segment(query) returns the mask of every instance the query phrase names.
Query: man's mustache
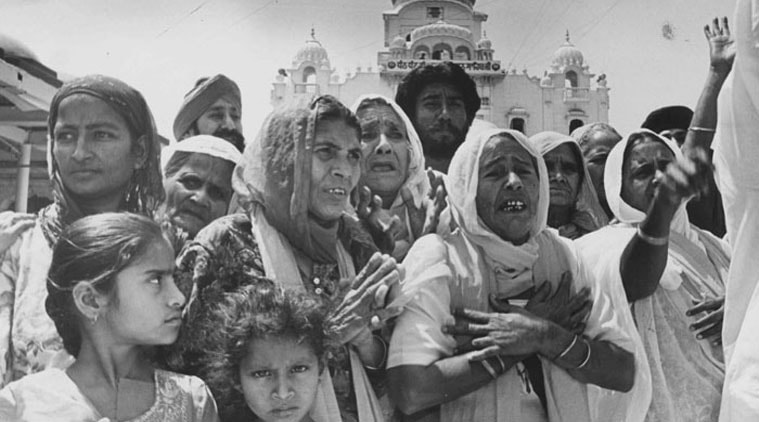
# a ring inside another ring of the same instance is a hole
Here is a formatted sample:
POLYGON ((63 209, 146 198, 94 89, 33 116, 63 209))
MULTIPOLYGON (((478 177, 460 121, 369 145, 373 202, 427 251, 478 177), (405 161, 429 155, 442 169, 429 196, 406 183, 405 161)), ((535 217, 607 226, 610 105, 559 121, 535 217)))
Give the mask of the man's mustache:
POLYGON ((243 135, 235 129, 219 128, 212 135, 226 140, 231 143, 241 152, 243 152, 245 144, 245 139, 243 135))

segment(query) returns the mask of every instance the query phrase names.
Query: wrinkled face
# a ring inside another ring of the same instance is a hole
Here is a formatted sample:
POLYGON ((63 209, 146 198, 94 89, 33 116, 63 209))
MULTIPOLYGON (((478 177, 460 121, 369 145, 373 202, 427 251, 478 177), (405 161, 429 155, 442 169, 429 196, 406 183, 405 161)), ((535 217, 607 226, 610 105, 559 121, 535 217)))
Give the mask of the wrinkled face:
POLYGON ((362 180, 375 194, 395 196, 408 177, 408 171, 410 155, 410 146, 405 127, 401 119, 389 105, 374 105, 361 109, 358 113, 362 131, 361 139, 364 161, 362 180))
POLYGON ((643 141, 637 141, 629 151, 628 156, 623 165, 622 184, 621 196, 624 201, 639 211, 647 212, 654 196, 657 183, 656 171, 665 171, 668 164, 674 160, 674 154, 666 145, 659 141, 646 137, 643 141))
POLYGON ((197 129, 200 135, 214 135, 219 129, 232 130, 242 134, 241 113, 237 106, 227 99, 221 97, 207 110, 197 119, 196 124, 197 129))
POLYGON ((175 173, 164 180, 164 188, 166 192, 166 211, 169 218, 193 237, 204 227, 214 220, 226 214, 232 194, 231 180, 234 164, 220 158, 204 154, 195 153, 191 155, 186 163, 175 173))
POLYGON ((451 158, 458 147, 464 140, 467 129, 467 117, 464 98, 459 89, 448 83, 433 83, 426 86, 420 93, 416 100, 414 125, 421 139, 425 155, 434 158, 451 158))
POLYGON ((250 342, 247 355, 240 364, 240 379, 243 392, 247 405, 258 418, 266 422, 275 421, 302 421, 307 415, 315 399, 320 378, 319 360, 312 348, 306 344, 287 337, 270 337, 261 339, 255 339, 250 342))
POLYGON ((116 276, 114 290, 105 312, 105 319, 109 327, 109 332, 115 344, 130 345, 168 345, 176 340, 182 320, 181 315, 185 301, 185 297, 175 283, 173 278, 174 264, 174 251, 165 239, 159 238, 152 242, 143 254, 116 276))
POLYGON ((612 133, 604 131, 594 131, 587 142, 582 148, 589 175, 597 194, 599 201, 604 208, 608 209, 604 185, 604 170, 608 156, 611 150, 621 139, 612 133))
POLYGON ((550 205, 567 206, 573 206, 576 202, 583 170, 577 156, 570 145, 571 144, 564 143, 550 151, 543 156, 548 171, 550 188, 550 205))
POLYGON ((134 148, 136 140, 132 138, 126 122, 108 103, 96 97, 85 94, 74 94, 62 100, 59 107, 58 117, 53 130, 53 155, 58 165, 61 179, 68 192, 77 197, 88 199, 95 199, 124 194, 134 171, 142 166, 142 160, 134 148))
POLYGON ((501 238, 516 245, 520 245, 528 240, 537 210, 539 195, 539 177, 534 158, 515 140, 503 134, 490 139, 484 147, 479 163, 479 174, 476 198, 476 206, 478 215, 485 225, 501 238))
POLYGON ((350 193, 356 186, 361 174, 360 164, 362 157, 362 153, 357 131, 342 120, 324 120, 318 122, 312 152, 311 182, 309 196, 309 212, 319 219, 327 222, 336 221, 349 206, 350 193))

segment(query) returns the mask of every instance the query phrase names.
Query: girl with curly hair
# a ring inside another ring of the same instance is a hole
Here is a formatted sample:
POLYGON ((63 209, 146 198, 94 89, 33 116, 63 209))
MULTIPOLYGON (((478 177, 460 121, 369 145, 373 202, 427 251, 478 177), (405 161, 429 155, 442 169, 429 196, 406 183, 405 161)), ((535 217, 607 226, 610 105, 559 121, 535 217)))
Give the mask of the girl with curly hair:
POLYGON ((44 306, 62 340, 64 349, 77 359, 66 370, 51 368, 11 383, 0 392, 0 421, 58 420, 76 422, 115 421, 147 422, 152 421, 218 421, 214 400, 205 385, 199 378, 156 369, 152 357, 156 347, 172 344, 178 336, 185 297, 173 280, 174 254, 159 225, 144 216, 125 213, 103 213, 79 219, 64 229, 55 247, 47 280, 47 296, 44 306))
POLYGON ((206 356, 209 371, 206 379, 218 400, 220 415, 223 421, 311 421, 310 411, 314 407, 326 362, 325 356, 329 348, 327 326, 325 322, 326 308, 313 298, 303 293, 277 286, 271 280, 248 276, 256 279, 233 292, 229 293, 211 309, 206 320, 209 337, 209 344, 215 345, 206 356))

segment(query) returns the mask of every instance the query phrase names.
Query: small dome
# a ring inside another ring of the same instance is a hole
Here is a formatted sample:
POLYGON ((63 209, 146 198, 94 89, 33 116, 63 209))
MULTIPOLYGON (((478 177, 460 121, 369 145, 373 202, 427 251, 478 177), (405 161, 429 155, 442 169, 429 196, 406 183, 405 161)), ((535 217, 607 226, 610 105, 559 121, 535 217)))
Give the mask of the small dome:
POLYGON ((9 36, 0 33, 0 49, 2 49, 5 57, 20 58, 33 60, 39 62, 39 60, 35 53, 28 47, 21 42, 9 36))
POLYGON ((307 40, 305 45, 299 49, 293 61, 299 64, 305 62, 311 62, 317 64, 328 64, 329 62, 327 51, 315 37, 315 33, 312 27, 311 34, 311 39, 307 40))
POLYGON ((483 37, 478 41, 477 45, 477 49, 482 50, 488 50, 492 49, 492 44, 491 40, 487 38, 487 36, 485 32, 483 32, 483 37))
POLYGON ((423 38, 433 36, 444 36, 460 38, 470 42, 472 42, 472 34, 470 30, 464 27, 448 23, 441 20, 434 23, 415 28, 411 33, 411 39, 413 43, 423 38))
POLYGON ((406 47, 406 41, 404 37, 399 34, 392 41, 390 45, 390 49, 405 49, 406 47))
POLYGON ((569 33, 567 30, 565 43, 559 47, 553 55, 552 61, 552 65, 560 67, 573 65, 579 67, 583 67, 584 57, 580 50, 575 47, 570 41, 569 33))

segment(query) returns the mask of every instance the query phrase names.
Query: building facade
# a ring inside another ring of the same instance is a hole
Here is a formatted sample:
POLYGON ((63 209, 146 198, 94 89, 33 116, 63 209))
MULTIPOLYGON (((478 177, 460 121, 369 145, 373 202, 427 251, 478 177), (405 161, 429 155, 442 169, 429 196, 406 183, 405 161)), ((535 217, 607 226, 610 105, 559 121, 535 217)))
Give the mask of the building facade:
POLYGON ((310 38, 296 54, 289 68, 280 69, 270 93, 273 107, 296 96, 318 93, 334 95, 349 106, 362 94, 375 93, 394 97, 398 84, 406 74, 415 68, 430 63, 450 61, 460 65, 475 80, 482 104, 477 117, 494 123, 498 126, 516 129, 528 135, 547 130, 568 133, 575 128, 590 122, 608 122, 609 94, 605 74, 595 80, 580 50, 571 43, 568 33, 564 43, 555 52, 543 77, 530 76, 526 71, 518 72, 514 69, 506 69, 496 57, 492 41, 487 38, 482 26, 489 16, 474 9, 475 0, 392 0, 392 9, 383 13, 385 48, 377 53, 377 70, 359 68, 352 74, 341 76, 331 66, 327 51, 316 38, 313 29, 310 38))

